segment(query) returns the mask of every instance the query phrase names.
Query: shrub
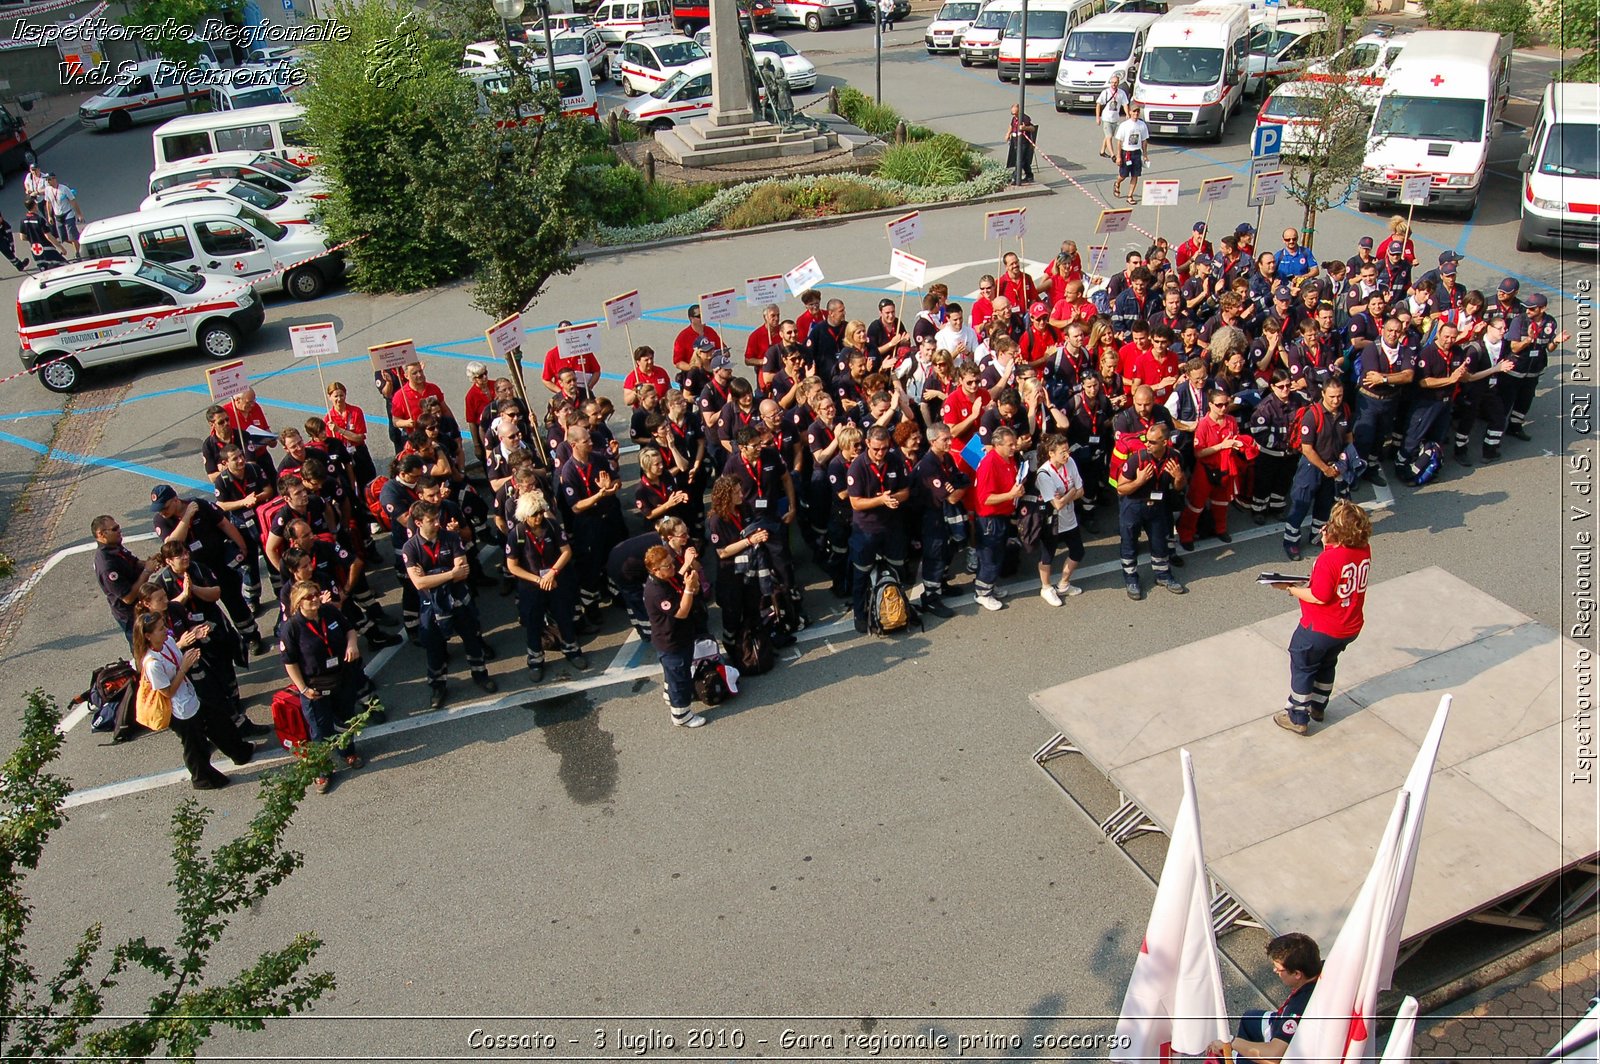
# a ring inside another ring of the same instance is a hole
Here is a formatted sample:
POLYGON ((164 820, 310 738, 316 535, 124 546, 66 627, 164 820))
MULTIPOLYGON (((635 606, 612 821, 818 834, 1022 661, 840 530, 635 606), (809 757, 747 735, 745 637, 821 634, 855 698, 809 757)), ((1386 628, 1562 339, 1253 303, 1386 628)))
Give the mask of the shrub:
POLYGON ((890 137, 901 119, 899 114, 890 106, 876 103, 864 93, 856 89, 847 87, 840 90, 840 113, 847 121, 866 132, 882 138, 890 137))
POLYGON ((659 222, 701 206, 715 194, 716 187, 708 184, 672 185, 662 182, 648 185, 639 171, 621 163, 608 166, 585 165, 577 172, 573 191, 583 204, 583 209, 602 225, 620 226, 659 222))
POLYGON ((925 141, 894 146, 888 149, 880 160, 875 172, 880 177, 917 186, 941 186, 954 185, 967 180, 973 171, 973 160, 968 144, 951 135, 941 134, 925 141))
POLYGON ((1533 25, 1532 10, 1527 0, 1422 0, 1430 24, 1441 29, 1466 30, 1482 30, 1509 35, 1517 45, 1528 43, 1533 25))
POLYGON ((722 219, 724 227, 731 229, 740 229, 793 220, 801 216, 803 208, 793 199, 785 185, 771 184, 758 188, 741 203, 728 212, 722 219))

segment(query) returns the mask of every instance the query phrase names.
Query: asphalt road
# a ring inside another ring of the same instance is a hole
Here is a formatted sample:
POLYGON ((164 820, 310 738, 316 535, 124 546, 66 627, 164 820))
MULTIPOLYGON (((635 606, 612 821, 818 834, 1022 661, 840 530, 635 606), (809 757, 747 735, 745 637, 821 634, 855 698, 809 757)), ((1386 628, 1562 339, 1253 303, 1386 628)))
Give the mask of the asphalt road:
MULTIPOLYGON (((519 692, 521 640, 507 601, 490 592, 483 606, 495 642, 509 709, 430 717, 416 659, 398 654, 380 674, 398 726, 364 742, 372 766, 306 803, 294 834, 307 866, 269 901, 241 918, 224 956, 237 964, 303 928, 321 932, 341 987, 311 1019, 272 1024, 270 1036, 220 1036, 213 1049, 250 1055, 466 1055, 474 1027, 526 1033, 536 1024, 470 1016, 829 1015, 839 1019, 790 1021, 801 1032, 872 1030, 878 1017, 1003 1016, 973 1029, 1110 1034, 1111 1020, 1053 1018, 1115 1014, 1150 906, 1151 886, 1028 762, 1050 730, 1026 703, 1029 692, 1279 613, 1284 601, 1255 587, 1252 574, 1283 559, 1271 533, 1198 553, 1184 572, 1193 593, 1129 603, 1113 574, 1087 580, 1088 594, 1052 611, 1024 588, 1001 615, 962 614, 894 639, 861 639, 844 624, 821 630, 695 733, 670 728, 649 662, 614 621, 591 648, 597 680, 551 671, 558 698, 519 692)), ((1378 516, 1374 580, 1437 563, 1546 624, 1563 626, 1560 396, 1549 373, 1530 444, 1509 443, 1503 463, 1445 475, 1378 516)), ((163 826, 184 788, 162 784, 179 759, 167 735, 112 749, 80 724, 69 734, 62 769, 86 790, 33 881, 35 963, 61 956, 88 920, 105 920, 110 940, 171 929, 163 826)), ((532 315, 541 331, 560 318, 596 318, 602 298, 638 287, 649 311, 632 339, 664 349, 699 293, 816 256, 853 317, 868 317, 879 296, 893 293, 881 220, 861 220, 590 258, 574 276, 554 280, 532 315)), ((247 357, 273 424, 293 424, 321 405, 316 371, 288 355, 287 325, 332 320, 343 354, 328 369, 372 413, 363 346, 412 336, 452 401, 465 390, 464 361, 484 354, 481 320, 462 287, 376 299, 340 291, 308 305, 275 299, 247 357)), ((53 548, 77 544, 97 512, 145 529, 150 484, 199 478, 203 361, 176 354, 102 376, 132 386, 66 508, 53 548)), ((119 650, 82 555, 40 580, 9 654, 10 694, 39 682, 63 701, 119 650)), ((910 118, 993 146, 1016 88, 922 52, 915 18, 887 49, 885 95, 910 118)), ((1511 251, 1516 209, 1504 174, 1470 223, 1418 215, 1422 254, 1457 247, 1469 287, 1488 287, 1508 272, 1551 294, 1552 308, 1571 327, 1573 295, 1594 266, 1511 251)), ((1084 189, 1039 166, 1056 194, 1028 201, 1033 260, 1067 236, 1085 244, 1107 181, 1083 116, 1056 116, 1041 85, 1029 89, 1044 148, 1084 189)), ((95 216, 136 207, 149 156, 148 129, 113 137, 73 133, 48 154, 95 216)), ((929 212, 918 251, 956 292, 970 292, 997 249, 981 240, 981 206, 929 212)), ((25 441, 46 442, 58 431, 59 400, 27 378, 0 385, 0 471, 17 482, 33 467, 25 441)), ((1157 145, 1153 173, 1185 180, 1240 172, 1247 152, 1241 121, 1221 147, 1157 145)), ((789 34, 830 77, 870 86, 869 30, 789 34)), ((1264 714, 1281 704, 1282 662, 1226 662, 1264 714)), ((1338 209, 1320 222, 1316 246, 1343 254, 1382 220, 1338 209)), ((251 812, 251 787, 207 796, 225 833, 251 812)), ((1223 940, 1259 985, 1274 990, 1252 932, 1223 940)), ((600 360, 616 391, 628 341, 607 335, 600 360)), ((1230 970, 1230 1007, 1261 1004, 1257 991, 1230 970)), ((283 683, 269 664, 250 674, 249 691, 262 695, 283 683)), ((821 626, 839 617, 833 602, 814 590, 808 603, 821 626)), ((1161 228, 1177 241, 1193 210, 1167 210, 1161 228)), ((1282 202, 1266 211, 1265 231, 1299 220, 1282 202)), ((1087 564, 1114 563, 1115 541, 1099 536, 1087 564)), ((1214 227, 1246 216, 1240 197, 1217 211, 1214 227)), ((1496 143, 1497 160, 1520 152, 1514 132, 1496 143)), ((561 1036, 610 1025, 569 1020, 561 1036)), ((1141 207, 1135 222, 1153 230, 1154 210, 1141 207)), ((756 321, 742 306, 734 335, 756 321)), ((458 710, 474 709, 460 677, 458 710)))

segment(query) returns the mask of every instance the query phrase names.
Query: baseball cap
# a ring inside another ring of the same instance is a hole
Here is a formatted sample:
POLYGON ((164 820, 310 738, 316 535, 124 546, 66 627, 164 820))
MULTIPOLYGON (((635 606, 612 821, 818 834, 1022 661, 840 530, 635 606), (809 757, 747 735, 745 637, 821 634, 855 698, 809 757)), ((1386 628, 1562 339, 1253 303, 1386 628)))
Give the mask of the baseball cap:
POLYGON ((1374 245, 1374 241, 1372 237, 1368 236, 1364 236, 1358 240, 1358 247, 1365 248, 1371 249, 1374 245))
POLYGON ((1457 272, 1458 267, 1456 261, 1451 260, 1440 263, 1439 271, 1442 276, 1454 276, 1457 272))
POLYGON ((895 301, 888 298, 882 298, 877 305, 877 309, 881 310, 890 307, 895 306, 895 301))
POLYGON ((1461 256, 1453 250, 1446 249, 1439 254, 1438 258, 1438 262, 1442 265, 1448 262, 1460 262, 1461 256))
POLYGON ((1256 231, 1254 227, 1247 222, 1241 222, 1235 229, 1235 235, 1253 235, 1256 231))
POLYGON ((1205 221, 1196 221, 1192 227, 1192 232, 1202 233, 1206 231, 1207 227, 1205 221))
POLYGON ((715 352, 717 349, 717 345, 707 337, 701 337, 695 341, 694 346, 696 350, 707 352, 715 352))
POLYGON ((1526 300, 1527 307, 1546 307, 1548 303, 1547 297, 1542 293, 1535 293, 1526 300))
POLYGON ((1498 291, 1503 293, 1512 294, 1516 293, 1520 287, 1519 282, 1514 278, 1507 277, 1500 282, 1498 287, 1498 291))
POLYGON ((1404 251, 1403 245, 1397 241, 1391 241, 1388 246, 1387 251, 1388 256, 1397 257, 1402 255, 1404 251))
POLYGON ((1292 290, 1286 285, 1279 285, 1274 289, 1273 294, 1275 299, 1287 300, 1292 298, 1292 290))
POLYGON ((1035 317, 1044 316, 1048 314, 1048 310, 1042 302, 1035 302, 1029 308, 1029 312, 1030 316, 1035 317))
POLYGON ((732 367, 732 361, 731 357, 728 353, 725 352, 714 355, 710 361, 709 368, 713 371, 732 367))
POLYGON ((177 498, 177 493, 172 486, 165 484, 158 484, 151 492, 150 512, 157 513, 171 500, 177 498))

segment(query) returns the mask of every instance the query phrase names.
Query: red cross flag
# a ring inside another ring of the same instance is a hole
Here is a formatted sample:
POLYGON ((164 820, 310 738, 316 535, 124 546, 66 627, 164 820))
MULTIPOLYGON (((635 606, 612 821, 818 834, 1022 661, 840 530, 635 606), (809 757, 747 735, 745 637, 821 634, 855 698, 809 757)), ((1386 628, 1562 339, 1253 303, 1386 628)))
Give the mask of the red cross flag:
POLYGON ((1226 1009, 1220 973, 1191 758, 1187 750, 1180 750, 1183 793, 1146 934, 1133 969, 1116 1031, 1119 1048, 1110 1055, 1114 1061, 1144 1062, 1168 1059, 1172 1052, 1201 1055, 1213 1041, 1228 1040, 1226 1009))

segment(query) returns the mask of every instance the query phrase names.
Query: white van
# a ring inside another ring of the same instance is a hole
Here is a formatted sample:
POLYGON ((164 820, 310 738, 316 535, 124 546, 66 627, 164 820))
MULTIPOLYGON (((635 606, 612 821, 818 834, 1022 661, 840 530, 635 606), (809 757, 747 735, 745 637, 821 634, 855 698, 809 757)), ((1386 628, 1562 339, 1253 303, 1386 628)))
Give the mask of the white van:
POLYGON ((254 287, 280 286, 296 299, 305 300, 316 297, 344 272, 343 254, 327 252, 330 241, 318 225, 282 226, 242 203, 198 201, 117 216, 89 223, 79 234, 83 258, 133 256, 181 270, 222 274, 249 281, 254 287))
POLYGON ((972 24, 961 36, 958 54, 963 67, 997 62, 1001 36, 1013 12, 1020 11, 1021 0, 994 0, 983 8, 972 24))
POLYGON ((1419 31, 1414 33, 1386 79, 1370 129, 1367 149, 1357 187, 1358 206, 1364 210, 1385 208, 1397 204, 1403 177, 1426 173, 1432 175, 1430 206, 1471 213, 1475 208, 1483 182, 1489 145, 1509 93, 1510 40, 1494 33, 1471 31, 1419 31))
POLYGON ((214 85, 209 89, 209 101, 212 112, 216 113, 239 110, 247 108, 289 103, 290 99, 285 86, 269 83, 214 85))
POLYGON ((242 179, 272 191, 288 195, 299 195, 319 200, 328 198, 328 190, 323 178, 311 170, 262 152, 240 151, 199 157, 156 169, 149 177, 148 192, 155 193, 174 186, 201 180, 242 179))
POLYGON ((1138 104, 1152 136, 1208 137, 1220 143, 1227 120, 1242 106, 1250 24, 1249 10, 1244 4, 1197 4, 1170 11, 1150 26, 1132 100, 1138 104))
MULTIPOLYGON (((152 121, 186 113, 192 101, 205 99, 209 92, 205 85, 185 85, 175 71, 174 64, 161 60, 147 60, 136 64, 125 74, 119 73, 114 84, 107 86, 104 91, 83 101, 79 108, 79 122, 86 129, 108 129, 113 132, 123 132, 136 123, 152 121)), ((209 61, 203 57, 196 66, 209 69, 209 61)))
POLYGON ((614 52, 611 62, 611 78, 620 84, 625 95, 631 97, 651 92, 671 78, 673 74, 693 63, 708 58, 706 50, 693 39, 675 34, 638 36, 626 42, 614 52))
POLYGON ((939 9, 925 31, 925 45, 928 55, 958 51, 963 34, 977 18, 983 7, 982 0, 948 0, 939 9))
POLYGON ((799 25, 815 33, 826 27, 852 24, 856 18, 856 0, 773 0, 774 19, 778 24, 799 25))
POLYGON ((301 166, 307 166, 315 161, 317 151, 309 145, 303 106, 287 103, 249 108, 242 111, 225 111, 184 116, 170 121, 157 128, 152 134, 155 164, 158 170, 193 158, 227 152, 250 151, 268 154, 301 166))
POLYGON ((317 201, 305 196, 291 196, 274 192, 248 181, 235 179, 199 180, 179 185, 152 194, 140 203, 139 211, 147 211, 177 203, 201 201, 231 201, 247 205, 280 225, 312 225, 317 201))
POLYGON ((24 369, 38 368, 38 380, 53 393, 73 392, 80 386, 86 368, 122 362, 169 351, 196 347, 209 358, 224 361, 238 356, 242 337, 256 332, 264 321, 264 307, 253 291, 224 276, 187 273, 131 257, 85 261, 42 272, 23 281, 17 297, 19 356, 24 369))
POLYGON ((1053 82, 1057 76, 1065 41, 1074 28, 1105 11, 1106 0, 1033 0, 1029 5, 1025 57, 1021 10, 1012 13, 1002 34, 997 56, 997 76, 1001 81, 1016 80, 1020 66, 1028 79, 1045 77, 1053 82))
MULTIPOLYGON (((587 61, 580 58, 562 58, 557 60, 555 85, 562 102, 562 114, 568 117, 585 117, 598 121, 598 97, 587 61)), ((479 114, 488 114, 488 97, 509 91, 513 75, 510 70, 469 67, 458 72, 473 82, 477 90, 479 114)), ((537 89, 549 85, 550 78, 547 65, 541 60, 528 67, 528 76, 537 89)), ((537 121, 542 114, 530 109, 524 119, 537 121)))
POLYGON ((606 45, 618 45, 637 35, 669 34, 673 32, 671 0, 605 0, 593 13, 594 23, 606 45))
POLYGON ((1131 93, 1149 28, 1160 16, 1148 13, 1110 13, 1094 17, 1071 32, 1065 44, 1054 90, 1055 106, 1058 112, 1078 108, 1091 108, 1113 74, 1119 76, 1121 85, 1131 93))
POLYGON ((1592 83, 1554 83, 1547 85, 1529 143, 1530 151, 1521 157, 1519 167, 1524 172, 1520 224, 1516 243, 1518 251, 1528 251, 1538 246, 1571 247, 1592 251, 1600 246, 1600 87, 1592 83))

